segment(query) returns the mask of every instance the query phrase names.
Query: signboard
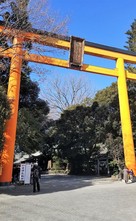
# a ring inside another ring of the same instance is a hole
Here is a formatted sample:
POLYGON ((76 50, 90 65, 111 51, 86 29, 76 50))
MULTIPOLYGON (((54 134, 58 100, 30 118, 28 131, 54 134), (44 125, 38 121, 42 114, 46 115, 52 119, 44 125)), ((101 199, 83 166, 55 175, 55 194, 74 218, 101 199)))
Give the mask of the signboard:
POLYGON ((30 184, 31 172, 31 164, 26 164, 25 167, 25 175, 24 184, 30 184))
POLYGON ((19 179, 20 181, 24 181, 25 177, 25 164, 21 164, 20 167, 20 175, 19 179))
POLYGON ((84 39, 80 38, 78 38, 73 36, 71 37, 70 48, 70 56, 69 63, 70 67, 74 67, 78 69, 80 69, 82 65, 83 60, 84 48, 84 39))
POLYGON ((21 164, 20 169, 20 175, 19 180, 23 182, 25 183, 23 184, 30 184, 31 170, 31 164, 21 164))

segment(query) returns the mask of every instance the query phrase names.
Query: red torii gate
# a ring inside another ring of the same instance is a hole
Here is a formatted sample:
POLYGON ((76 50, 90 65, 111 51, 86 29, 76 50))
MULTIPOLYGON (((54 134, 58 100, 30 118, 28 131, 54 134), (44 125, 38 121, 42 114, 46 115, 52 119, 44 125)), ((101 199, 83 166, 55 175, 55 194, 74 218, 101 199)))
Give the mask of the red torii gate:
POLYGON ((0 21, 0 34, 4 36, 13 37, 13 44, 12 48, 6 49, 0 47, 0 57, 7 57, 11 58, 11 63, 9 80, 8 87, 8 93, 7 91, 8 98, 12 100, 12 114, 11 119, 7 121, 7 125, 5 133, 5 142, 4 149, 8 155, 8 163, 3 165, 2 175, 0 177, 0 185, 10 184, 12 177, 12 171, 13 165, 14 151, 16 132, 17 119, 18 113, 18 105, 20 88, 21 68, 23 60, 66 68, 87 72, 117 77, 118 89, 120 112, 122 127, 123 144, 124 148, 125 163, 128 168, 133 170, 136 176, 136 166, 134 145, 133 138, 131 122, 128 96, 126 79, 136 80, 136 75, 127 71, 124 67, 124 63, 131 63, 136 64, 136 54, 125 50, 84 41, 84 39, 73 37, 71 38, 48 33, 46 32, 40 32, 34 29, 31 30, 31 32, 26 32, 22 30, 13 29, 10 27, 6 27, 4 23, 0 21), (63 59, 46 56, 39 55, 30 53, 24 50, 23 49, 22 45, 25 41, 29 41, 40 44, 58 48, 68 50, 70 50, 70 60, 63 60, 63 59), (116 61, 116 67, 113 69, 105 68, 82 63, 83 55, 85 54, 105 58, 116 61))

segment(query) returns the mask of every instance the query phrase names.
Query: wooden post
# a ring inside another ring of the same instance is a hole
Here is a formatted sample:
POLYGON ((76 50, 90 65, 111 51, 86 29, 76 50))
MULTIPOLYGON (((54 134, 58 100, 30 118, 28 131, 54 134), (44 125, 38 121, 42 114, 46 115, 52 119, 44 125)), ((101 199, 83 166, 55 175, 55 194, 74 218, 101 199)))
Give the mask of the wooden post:
POLYGON ((7 185, 11 182, 12 178, 13 161, 14 157, 14 150, 16 133, 16 129, 18 112, 19 95, 20 89, 21 70, 22 62, 22 39, 18 37, 15 37, 13 43, 13 54, 11 59, 11 63, 9 79, 8 87, 8 91, 7 96, 8 94, 8 98, 11 102, 11 106, 12 112, 11 118, 7 121, 5 133, 4 132, 5 138, 4 151, 6 152, 7 156, 7 163, 3 165, 2 171, 2 175, 0 177, 0 185, 7 185))
POLYGON ((121 118, 122 130, 123 141, 124 151, 125 163, 128 168, 133 170, 136 176, 136 169, 135 154, 133 138, 131 122, 130 112, 128 96, 127 87, 126 77, 126 73, 124 67, 124 61, 122 58, 118 58, 117 60, 117 64, 118 74, 119 75, 118 80, 118 92, 119 98, 120 114, 121 118))

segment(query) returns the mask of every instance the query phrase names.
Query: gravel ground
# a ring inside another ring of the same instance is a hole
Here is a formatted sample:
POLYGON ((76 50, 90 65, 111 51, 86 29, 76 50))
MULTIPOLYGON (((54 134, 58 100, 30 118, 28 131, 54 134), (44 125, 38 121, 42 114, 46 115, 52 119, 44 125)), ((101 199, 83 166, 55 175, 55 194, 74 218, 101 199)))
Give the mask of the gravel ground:
POLYGON ((136 212, 135 208, 136 202, 136 183, 129 184, 119 181, 114 181, 110 178, 78 177, 74 176, 52 175, 43 175, 41 181, 41 191, 37 193, 32 193, 32 185, 13 186, 7 187, 0 187, 0 220, 3 221, 130 221, 135 221, 136 212))

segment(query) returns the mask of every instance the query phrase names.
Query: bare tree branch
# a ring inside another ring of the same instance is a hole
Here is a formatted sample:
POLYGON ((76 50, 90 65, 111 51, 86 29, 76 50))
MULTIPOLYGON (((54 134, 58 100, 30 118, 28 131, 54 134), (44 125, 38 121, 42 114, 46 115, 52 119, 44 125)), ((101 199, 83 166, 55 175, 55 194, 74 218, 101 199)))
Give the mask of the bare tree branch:
POLYGON ((42 89, 41 94, 42 98, 48 101, 51 111, 53 117, 59 117, 62 112, 69 107, 75 105, 81 104, 85 98, 90 97, 88 98, 92 98, 94 96, 95 92, 93 88, 89 87, 86 81, 81 77, 77 78, 73 77, 68 78, 64 79, 56 78, 54 80, 50 80, 50 82, 47 77, 45 84, 46 86, 42 89))

